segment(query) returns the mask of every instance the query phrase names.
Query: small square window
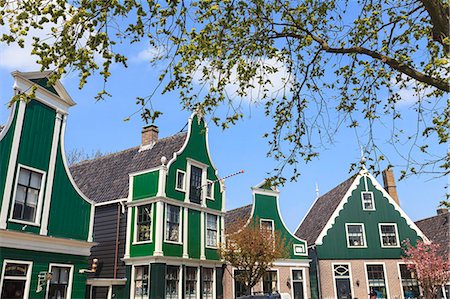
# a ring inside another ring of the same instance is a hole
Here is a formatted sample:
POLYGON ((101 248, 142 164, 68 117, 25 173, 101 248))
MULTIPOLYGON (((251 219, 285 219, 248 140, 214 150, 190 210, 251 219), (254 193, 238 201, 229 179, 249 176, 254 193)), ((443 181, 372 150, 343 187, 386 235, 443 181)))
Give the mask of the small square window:
POLYGON ((176 177, 176 185, 175 189, 179 191, 185 192, 185 176, 186 178, 185 172, 181 170, 177 170, 176 177))
POLYGON ((347 243, 348 247, 366 247, 366 243, 365 239, 364 228, 363 224, 346 224, 347 239, 347 243))
POLYGON ((268 232, 272 233, 273 231, 273 220, 267 220, 261 219, 260 222, 260 226, 262 230, 268 232))
POLYGON ((294 255, 302 255, 306 253, 305 248, 305 246, 301 244, 295 244, 293 245, 294 251, 294 255))
POLYGON ((382 247, 399 247, 399 243, 396 224, 379 224, 379 228, 382 247))
POLYGON ((375 210, 375 205, 372 192, 363 192, 361 193, 363 208, 363 210, 375 210))

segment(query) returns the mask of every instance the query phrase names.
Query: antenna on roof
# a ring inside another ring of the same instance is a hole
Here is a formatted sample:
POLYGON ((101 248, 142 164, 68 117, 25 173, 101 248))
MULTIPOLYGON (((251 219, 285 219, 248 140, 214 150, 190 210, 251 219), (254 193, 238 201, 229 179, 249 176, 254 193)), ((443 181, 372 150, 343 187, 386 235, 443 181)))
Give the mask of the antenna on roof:
POLYGON ((320 194, 319 196, 319 187, 317 181, 316 184, 316 198, 319 198, 320 194))
POLYGON ((360 160, 361 168, 365 168, 366 157, 365 156, 364 151, 362 146, 360 146, 361 156, 360 160))

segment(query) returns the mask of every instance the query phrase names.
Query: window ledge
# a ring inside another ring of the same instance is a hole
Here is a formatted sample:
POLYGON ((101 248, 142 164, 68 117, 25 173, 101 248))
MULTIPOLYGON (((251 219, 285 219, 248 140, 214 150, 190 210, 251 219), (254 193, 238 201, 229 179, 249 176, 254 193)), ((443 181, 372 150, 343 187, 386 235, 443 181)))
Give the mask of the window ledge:
POLYGON ((149 244, 153 243, 152 240, 149 240, 145 241, 134 241, 133 240, 132 245, 136 245, 149 244))
POLYGON ((183 243, 179 241, 176 241, 164 240, 165 243, 173 244, 178 245, 183 245, 183 243))
POLYGON ((8 221, 14 223, 26 225, 38 227, 40 227, 40 223, 32 222, 30 222, 22 220, 11 218, 9 218, 8 221))

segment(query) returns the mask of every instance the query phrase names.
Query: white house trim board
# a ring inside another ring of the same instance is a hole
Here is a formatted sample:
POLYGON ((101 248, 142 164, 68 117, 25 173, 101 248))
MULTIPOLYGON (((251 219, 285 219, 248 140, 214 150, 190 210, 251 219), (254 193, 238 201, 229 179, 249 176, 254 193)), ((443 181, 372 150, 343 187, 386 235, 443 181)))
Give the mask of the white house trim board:
POLYGON ((129 199, 125 198, 121 198, 123 199, 117 199, 104 202, 96 203, 95 206, 98 207, 104 206, 117 203, 122 203, 127 201, 129 199))
POLYGON ((188 241, 189 243, 188 236, 188 208, 186 207, 182 207, 183 211, 183 258, 189 258, 188 249, 188 241))
POLYGON ((285 260, 278 260, 273 263, 274 266, 285 267, 296 267, 309 268, 311 260, 309 259, 299 260, 291 259, 287 259, 285 260))
POLYGON ((72 239, 67 239, 44 236, 43 235, 27 234, 19 231, 0 230, 0 244, 4 247, 8 248, 30 250, 55 253, 60 253, 76 255, 89 256, 91 247, 97 243, 76 240, 72 239))
POLYGON ((61 113, 57 112, 56 114, 54 128, 52 144, 49 164, 48 169, 48 173, 45 191, 44 205, 43 210, 43 215, 41 224, 40 235, 47 235, 48 229, 48 224, 52 194, 52 193, 56 163, 57 152, 59 141, 62 117, 61 113))
POLYGON ((21 164, 17 164, 17 169, 12 200, 13 205, 16 197, 16 194, 20 169, 26 169, 38 173, 42 174, 41 184, 40 189, 38 200, 36 208, 36 212, 35 221, 33 222, 13 218, 14 207, 11 207, 10 212, 10 216, 8 220, 9 222, 13 222, 25 225, 36 226, 40 226, 42 207, 44 196, 44 194, 48 191, 44 188, 47 176, 45 171, 32 167, 21 164))
POLYGON ((317 245, 322 245, 323 239, 327 233, 327 232, 333 225, 337 216, 338 216, 344 205, 348 200, 352 192, 352 191, 356 189, 363 174, 362 174, 364 170, 361 170, 360 172, 353 181, 353 182, 341 200, 338 206, 335 210, 332 215, 329 219, 314 243, 317 245))
POLYGON ((0 214, 0 229, 6 229, 7 223, 7 219, 8 211, 10 206, 12 189, 13 185, 13 181, 15 172, 18 153, 22 130, 24 118, 25 108, 26 104, 22 101, 20 101, 19 104, 15 126, 8 167, 3 196, 2 204, 0 214))
MULTIPOLYGON (((72 298, 73 278, 74 269, 74 265, 68 264, 62 264, 54 263, 50 263, 49 266, 48 272, 51 273, 52 267, 61 267, 70 268, 69 279, 67 289, 67 293, 65 299, 70 299, 72 298)), ((49 295, 50 283, 50 281, 47 281, 46 295, 45 298, 47 299, 49 295)))
POLYGON ((205 250, 205 212, 202 211, 200 215, 200 255, 200 259, 202 260, 206 259, 205 250))
POLYGON ((127 221, 126 238, 126 242, 124 258, 129 258, 130 256, 131 237, 131 232, 132 212, 133 208, 128 206, 127 209, 127 221))
POLYGON ((131 265, 157 263, 170 263, 174 265, 179 265, 183 264, 189 266, 193 266, 216 267, 223 267, 223 262, 219 260, 204 260, 184 258, 168 256, 157 256, 153 255, 153 256, 134 257, 124 258, 120 259, 127 265, 131 265))
POLYGON ((3 128, 0 132, 0 140, 2 140, 9 130, 12 124, 14 117, 14 116, 16 109, 16 103, 14 102, 10 108, 10 113, 6 123, 3 128))
POLYGON ((62 160, 64 167, 66 173, 73 187, 81 198, 85 199, 84 200, 92 205, 96 204, 95 203, 94 201, 89 199, 78 187, 73 178, 69 169, 67 162, 65 150, 65 131, 67 118, 66 114, 63 119, 62 124, 60 142, 61 156, 62 154, 62 160))
POLYGON ((24 291, 24 295, 23 299, 27 299, 29 298, 31 279, 33 262, 29 261, 17 260, 13 260, 6 259, 2 261, 4 262, 3 263, 0 282, 0 295, 2 292, 2 290, 5 277, 5 273, 6 265, 7 263, 11 263, 24 264, 28 266, 27 270, 27 274, 25 278, 17 276, 10 276, 18 280, 26 280, 24 291))

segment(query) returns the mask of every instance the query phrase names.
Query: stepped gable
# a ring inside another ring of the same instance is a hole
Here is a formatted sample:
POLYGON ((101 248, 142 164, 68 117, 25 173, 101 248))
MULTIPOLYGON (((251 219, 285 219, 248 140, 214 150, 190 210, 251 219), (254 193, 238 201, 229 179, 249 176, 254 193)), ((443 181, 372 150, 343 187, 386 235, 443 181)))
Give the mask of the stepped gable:
POLYGON ((249 218, 250 218, 253 205, 252 204, 234 209, 231 210, 226 212, 224 220, 225 222, 225 229, 226 233, 231 233, 234 232, 229 230, 233 227, 233 223, 241 223, 245 224, 249 218))
POLYGON ((129 186, 129 174, 153 168, 161 165, 161 157, 165 156, 169 162, 175 153, 180 150, 184 143, 188 132, 182 132, 172 136, 160 139, 155 143, 153 147, 139 152, 140 147, 138 146, 115 153, 103 156, 95 159, 83 161, 70 167, 70 171, 76 183, 82 192, 89 198, 99 203, 117 199, 127 198, 129 186))
POLYGON ((445 255, 450 260, 450 214, 448 210, 435 216, 434 216, 417 221, 415 223, 419 228, 427 237, 431 242, 440 244, 440 249, 439 254, 445 255))
POLYGON ((334 188, 318 198, 317 198, 295 233, 296 236, 307 241, 308 245, 313 245, 323 229, 343 198, 355 179, 356 175, 354 175, 334 188))

